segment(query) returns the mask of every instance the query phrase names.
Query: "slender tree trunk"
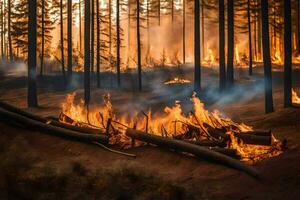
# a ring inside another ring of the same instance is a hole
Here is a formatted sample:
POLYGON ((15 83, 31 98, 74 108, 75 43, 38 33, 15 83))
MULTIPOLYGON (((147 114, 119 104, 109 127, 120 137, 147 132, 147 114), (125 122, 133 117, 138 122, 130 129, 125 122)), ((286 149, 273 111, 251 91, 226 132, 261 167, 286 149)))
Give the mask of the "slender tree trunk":
POLYGON ((42 23, 41 21, 42 25, 41 41, 41 48, 40 63, 40 73, 41 77, 43 75, 44 61, 44 48, 45 38, 44 39, 45 32, 45 0, 42 0, 42 23))
MULTIPOLYGON (((258 44, 257 48, 259 59, 262 59, 262 25, 261 20, 262 14, 260 8, 258 11, 258 28, 257 33, 258 31, 257 36, 257 46, 258 44)), ((259 2, 259 0, 257 1, 259 2)), ((258 4, 259 7, 259 3, 258 4)))
POLYGON ((186 60, 185 56, 186 58, 186 0, 183 0, 183 15, 182 15, 183 17, 182 22, 183 20, 182 25, 183 23, 182 30, 182 40, 183 50, 182 48, 183 54, 183 64, 185 64, 186 60))
POLYGON ((297 49, 299 53, 300 51, 300 0, 297 0, 297 49))
POLYGON ((12 45, 11 30, 11 0, 8 0, 8 42, 10 61, 11 63, 13 60, 13 52, 12 45))
MULTIPOLYGON (((255 19, 254 24, 254 53, 256 61, 258 61, 257 48, 257 16, 258 18, 257 12, 255 12, 255 16, 254 21, 255 19)), ((255 0, 255 5, 257 8, 257 3, 255 0)))
POLYGON ((142 90, 142 86, 141 67, 142 69, 141 62, 141 49, 140 32, 140 4, 139 0, 136 0, 137 8, 137 52, 138 50, 137 54, 138 58, 137 57, 138 63, 138 88, 140 92, 142 90))
POLYGON ((147 11, 146 9, 147 13, 146 19, 147 23, 147 55, 149 56, 151 55, 150 50, 150 15, 149 4, 150 4, 149 0, 147 0, 147 11))
POLYGON ((158 24, 160 27, 161 23, 161 0, 158 0, 158 24))
POLYGON ((37 4, 36 0, 28 0, 28 94, 27 99, 28 107, 37 107, 38 105, 37 95, 36 76, 36 61, 37 41, 37 13, 36 8, 37 10, 37 4))
POLYGON ((116 18, 117 22, 116 20, 117 31, 116 29, 117 33, 117 59, 116 57, 117 73, 117 87, 119 88, 121 87, 120 72, 120 42, 121 42, 120 39, 120 11, 119 0, 116 0, 116 18))
POLYGON ((79 31, 78 29, 79 33, 79 52, 81 55, 82 47, 82 24, 81 26, 82 22, 81 9, 81 0, 79 0, 79 11, 78 9, 79 13, 79 31))
POLYGON ((252 64, 253 60, 252 55, 252 40, 251 23, 251 9, 250 0, 247 0, 247 10, 248 26, 248 35, 249 41, 248 39, 249 47, 249 74, 251 77, 252 73, 252 64))
POLYGON ((201 90, 201 58, 200 60, 201 55, 200 46, 200 9, 199 0, 195 0, 194 3, 194 63, 195 67, 194 76, 194 89, 197 93, 198 92, 201 90))
POLYGON ((274 108, 273 107, 272 84, 272 69, 270 53, 270 49, 269 28, 268 0, 261 0, 261 18, 262 24, 261 22, 262 27, 262 31, 263 35, 262 34, 263 50, 264 71, 265 81, 265 112, 268 113, 273 112, 274 108))
POLYGON ((111 59, 112 53, 112 16, 111 18, 112 12, 112 3, 111 1, 113 0, 109 0, 108 5, 109 21, 109 63, 111 68, 112 66, 112 57, 111 59))
POLYGON ((62 73, 65 80, 65 66, 64 49, 64 35, 63 18, 63 0, 60 0, 60 34, 61 50, 61 61, 62 73))
POLYGON ((101 48, 100 43, 101 45, 100 36, 100 13, 99 0, 96 0, 97 4, 96 7, 97 11, 96 15, 97 13, 97 39, 96 37, 97 43, 97 57, 96 55, 97 59, 97 86, 99 89, 101 84, 100 81, 100 72, 101 56, 100 58, 101 54, 100 55, 101 48))
POLYGON ((94 32, 95 28, 95 23, 93 22, 95 22, 94 18, 95 14, 95 3, 94 1, 96 0, 91 0, 91 8, 92 6, 91 11, 91 71, 93 75, 94 69, 94 49, 95 39, 94 35, 95 36, 94 32))
POLYGON ((1 17, 0 15, 1 19, 1 56, 3 60, 4 57, 4 13, 3 9, 4 5, 3 7, 3 2, 1 2, 1 17))
POLYGON ((205 4, 204 0, 201 0, 201 27, 202 33, 201 35, 202 39, 201 37, 202 52, 201 57, 202 55, 201 59, 204 59, 205 47, 205 23, 204 8, 204 2, 205 4))
POLYGON ((68 25, 67 30, 68 28, 68 77, 70 78, 72 75, 72 0, 68 0, 68 25))
POLYGON ((127 26, 128 31, 126 32, 128 32, 127 47, 127 66, 131 65, 130 64, 130 48, 131 44, 130 46, 131 38, 130 39, 131 35, 130 32, 131 34, 131 5, 130 0, 128 0, 128 6, 127 4, 128 10, 128 28, 127 26))
POLYGON ((171 0, 171 18, 172 24, 173 26, 174 18, 174 0, 171 0))
POLYGON ((85 105, 88 106, 90 101, 90 64, 91 66, 90 57, 90 36, 91 32, 90 21, 90 0, 85 0, 85 6, 84 13, 85 11, 84 18, 84 97, 85 105))
POLYGON ((225 17, 224 15, 225 11, 224 4, 224 0, 219 0, 219 68, 219 85, 220 91, 224 91, 224 90, 226 87, 226 75, 225 58, 225 17))
POLYGON ((227 68, 227 85, 229 88, 233 86, 234 82, 234 62, 233 64, 234 56, 234 1, 232 0, 228 0, 227 12, 228 18, 228 45, 227 68))
POLYGON ((291 38, 292 34, 291 13, 291 0, 285 0, 284 3, 284 107, 288 107, 292 106, 292 93, 291 95, 292 87, 292 45, 291 38))

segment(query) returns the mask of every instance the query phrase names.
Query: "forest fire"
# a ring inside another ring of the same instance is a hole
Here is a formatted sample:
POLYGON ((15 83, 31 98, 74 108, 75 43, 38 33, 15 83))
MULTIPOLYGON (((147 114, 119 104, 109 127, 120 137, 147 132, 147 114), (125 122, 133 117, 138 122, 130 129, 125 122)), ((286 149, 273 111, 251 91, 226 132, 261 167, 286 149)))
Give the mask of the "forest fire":
POLYGON ((164 83, 165 85, 180 84, 188 84, 192 82, 189 80, 178 77, 176 77, 172 79, 165 82, 164 83))
POLYGON ((155 135, 160 135, 163 137, 186 140, 191 142, 204 141, 224 142, 227 149, 235 149, 243 161, 256 161, 261 159, 279 155, 281 152, 281 142, 276 139, 270 132, 269 137, 269 145, 262 145, 250 144, 253 143, 245 140, 252 132, 254 137, 263 137, 255 135, 253 127, 241 123, 241 124, 235 122, 229 118, 223 117, 218 111, 210 112, 205 109, 204 105, 198 97, 194 94, 191 99, 194 107, 193 111, 187 115, 183 113, 180 102, 175 102, 175 105, 171 107, 166 107, 162 113, 155 113, 147 112, 137 113, 132 116, 126 114, 119 116, 115 114, 108 94, 104 96, 104 106, 94 108, 87 111, 82 100, 77 105, 74 101, 75 93, 67 95, 66 102, 62 103, 62 111, 59 121, 77 126, 86 126, 103 129, 107 129, 107 124, 111 122, 111 128, 109 132, 111 144, 119 144, 125 148, 129 148, 131 144, 131 140, 125 133, 127 128, 131 128, 155 135))

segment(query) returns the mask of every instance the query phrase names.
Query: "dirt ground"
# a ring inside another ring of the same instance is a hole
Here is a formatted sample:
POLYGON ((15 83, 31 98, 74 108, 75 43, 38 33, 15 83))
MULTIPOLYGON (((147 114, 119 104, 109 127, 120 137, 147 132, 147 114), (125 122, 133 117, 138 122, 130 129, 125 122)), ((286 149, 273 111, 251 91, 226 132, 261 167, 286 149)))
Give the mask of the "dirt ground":
MULTIPOLYGON (((263 177, 258 180, 251 177, 242 172, 164 149, 147 146, 133 148, 125 151, 137 155, 137 158, 129 158, 109 152, 97 146, 84 144, 30 131, 0 123, 0 158, 3 162, 0 166, 0 195, 5 199, 55 199, 59 198, 68 199, 299 199, 300 192, 300 109, 296 108, 283 109, 282 81, 282 73, 277 71, 273 73, 274 83, 274 96, 275 112, 270 114, 264 114, 263 90, 261 68, 256 68, 254 77, 248 77, 245 70, 237 70, 236 83, 236 88, 227 94, 220 94, 216 92, 217 82, 216 72, 212 70, 204 70, 203 80, 204 90, 199 96, 206 104, 209 110, 218 109, 225 115, 232 118, 236 121, 251 125, 258 129, 271 129, 275 136, 288 141, 288 150, 279 156, 261 161, 254 164, 263 177)), ((188 100, 192 93, 192 86, 166 86, 161 83, 177 74, 192 79, 191 69, 186 70, 170 69, 168 71, 155 71, 144 74, 146 89, 143 93, 132 92, 134 80, 134 74, 124 74, 122 79, 125 83, 121 91, 114 88, 109 82, 114 78, 103 74, 102 81, 105 89, 92 89, 93 104, 101 103, 101 96, 109 92, 112 98, 112 103, 118 112, 139 109, 148 109, 159 110, 168 105, 172 105, 176 99, 181 100, 184 109, 189 110, 188 100)), ((71 88, 63 88, 60 84, 61 80, 56 76, 39 78, 39 96, 40 108, 26 109, 26 78, 2 76, 0 83, 0 99, 14 105, 44 116, 57 116, 60 111, 60 105, 67 94, 75 90, 71 88)), ((300 83, 297 79, 300 75, 300 71, 295 70, 294 75, 294 88, 299 91, 300 83)), ((83 91, 81 87, 76 90, 78 97, 82 97, 83 91)), ((78 81, 80 87, 80 74, 78 81)))

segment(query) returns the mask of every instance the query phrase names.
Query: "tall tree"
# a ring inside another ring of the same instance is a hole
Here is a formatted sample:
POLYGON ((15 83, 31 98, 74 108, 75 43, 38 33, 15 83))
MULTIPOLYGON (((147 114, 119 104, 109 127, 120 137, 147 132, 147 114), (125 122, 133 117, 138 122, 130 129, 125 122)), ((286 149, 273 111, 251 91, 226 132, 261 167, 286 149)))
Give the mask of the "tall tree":
POLYGON ((220 66, 219 73, 219 87, 222 92, 225 89, 226 85, 226 76, 225 57, 225 18, 224 14, 225 10, 224 5, 224 0, 219 0, 219 68, 220 66))
POLYGON ((96 0, 91 0, 91 71, 93 74, 94 70, 94 49, 95 39, 94 35, 95 36, 94 32, 95 28, 95 22, 94 24, 95 20, 94 18, 95 14, 95 5, 94 1, 96 0))
POLYGON ((297 0, 297 6, 296 10, 297 16, 297 51, 300 52, 300 0, 297 0))
POLYGON ((268 4, 268 0, 261 0, 261 18, 262 24, 261 22, 262 28, 262 32, 263 56, 264 67, 265 97, 265 113, 269 113, 274 111, 273 105, 272 86, 272 69, 270 53, 270 49, 269 28, 269 13, 268 9, 269 5, 268 4))
POLYGON ((0 19, 1 21, 1 56, 3 60, 4 56, 4 10, 3 12, 4 7, 3 2, 0 3, 1 9, 0 7, 1 11, 0 18, 2 19, 0 19))
POLYGON ((284 106, 289 108, 292 104, 292 93, 291 95, 292 87, 292 47, 291 36, 292 32, 291 17, 291 0, 285 0, 284 3, 284 106))
POLYGON ((137 24, 136 28, 137 40, 137 50, 138 72, 138 88, 140 92, 142 89, 142 77, 141 70, 142 66, 141 61, 141 48, 140 31, 140 1, 138 0, 136 0, 136 7, 137 5, 136 14, 136 18, 137 24))
POLYGON ((64 34, 63 17, 63 9, 64 7, 63 0, 60 0, 60 45, 61 49, 60 47, 61 53, 61 62, 62 72, 65 79, 65 66, 64 49, 64 34))
POLYGON ((70 78, 72 74, 72 0, 68 0, 67 11, 68 12, 67 19, 67 30, 68 38, 67 36, 68 42, 68 67, 67 65, 68 73, 68 77, 70 78))
POLYGON ((252 74, 252 70, 253 72, 252 67, 253 63, 252 52, 252 40, 251 23, 251 4, 250 0, 247 0, 247 11, 248 27, 248 37, 249 53, 249 73, 250 77, 252 74))
POLYGON ((100 11, 99 0, 96 0, 96 9, 97 9, 96 13, 97 17, 96 15, 97 21, 97 29, 96 34, 97 34, 96 38, 97 42, 97 53, 96 58, 97 60, 96 59, 97 64, 96 62, 97 68, 97 86, 99 89, 100 85, 100 66, 101 60, 100 49, 101 51, 100 43, 101 45, 100 36, 100 11))
POLYGON ((200 56, 201 58, 200 43, 200 9, 199 0, 195 0, 194 3, 194 69, 194 90, 196 91, 200 91, 201 87, 201 61, 200 56))
POLYGON ((234 58, 234 1, 232 0, 228 0, 227 6, 228 24, 228 35, 227 33, 228 38, 228 42, 227 49, 228 47, 227 53, 228 51, 227 60, 227 85, 229 88, 233 86, 234 80, 234 62, 233 64, 234 58))
POLYGON ((116 0, 116 24, 117 28, 116 26, 117 36, 117 54, 116 58, 117 72, 117 86, 119 89, 121 85, 120 74, 120 11, 119 0, 116 0))
POLYGON ((90 26, 90 0, 85 0, 84 23, 84 97, 85 105, 88 106, 90 101, 90 64, 91 66, 90 59, 90 35, 91 31, 90 26))
POLYGON ((10 62, 14 61, 13 60, 13 53, 12 44, 11 29, 11 7, 12 3, 11 0, 8 0, 8 14, 7 12, 8 18, 8 27, 7 31, 8 29, 7 35, 8 33, 8 40, 9 54, 10 62))
POLYGON ((186 58, 186 0, 183 0, 182 5, 183 3, 182 7, 183 7, 182 13, 183 11, 182 15, 182 19, 183 17, 182 22, 183 20, 182 25, 183 23, 182 30, 182 46, 183 50, 182 48, 183 53, 182 51, 183 60, 183 64, 185 64, 186 60, 185 56, 186 58))
POLYGON ((158 3, 157 7, 158 11, 157 9, 158 14, 157 12, 158 16, 158 24, 160 27, 161 23, 161 0, 157 0, 157 5, 158 3))
POLYGON ((41 23, 42 25, 41 41, 41 45, 40 62, 40 75, 43 75, 44 61, 44 53, 45 37, 44 39, 45 31, 45 0, 41 0, 42 2, 41 8, 42 12, 41 11, 42 19, 41 23))
POLYGON ((204 56, 205 42, 205 17, 204 13, 205 1, 203 0, 201 0, 201 46, 203 51, 202 52, 201 58, 204 59, 204 58, 205 54, 204 56))
POLYGON ((36 77, 36 61, 37 41, 37 4, 36 0, 28 0, 28 92, 27 99, 28 107, 34 107, 38 106, 37 94, 36 77))

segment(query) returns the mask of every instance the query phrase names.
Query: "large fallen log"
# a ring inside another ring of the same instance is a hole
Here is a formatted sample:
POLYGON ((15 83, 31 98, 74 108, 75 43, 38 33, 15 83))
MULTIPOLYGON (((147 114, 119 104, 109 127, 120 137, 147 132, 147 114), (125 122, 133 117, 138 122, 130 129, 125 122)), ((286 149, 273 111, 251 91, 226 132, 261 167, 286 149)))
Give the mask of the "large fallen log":
POLYGON ((41 131, 46 133, 50 135, 54 135, 59 136, 65 138, 82 141, 87 142, 98 142, 100 143, 107 144, 109 139, 110 138, 106 135, 94 134, 87 134, 76 131, 71 130, 60 127, 54 126, 50 124, 44 123, 37 120, 32 119, 16 113, 5 110, 1 108, 0 109, 0 121, 2 121, 11 124, 19 123, 23 126, 32 130, 41 131))
POLYGON ((27 112, 21 109, 11 105, 4 102, 0 101, 0 108, 2 108, 6 110, 26 117, 46 124, 49 124, 63 128, 68 129, 79 132, 91 134, 104 134, 106 130, 102 129, 98 129, 85 127, 84 128, 67 124, 59 122, 59 121, 53 119, 49 119, 36 115, 32 113, 27 112))
MULTIPOLYGON (((248 132, 250 134, 235 133, 234 132, 234 136, 243 141, 243 143, 247 144, 264 145, 270 146, 272 142, 272 138, 271 135, 267 136, 257 135, 251 134, 248 132)), ((214 128, 207 124, 204 124, 204 126, 210 134, 212 136, 215 138, 219 139, 223 139, 225 141, 229 141, 230 139, 230 135, 226 134, 223 129, 218 129, 214 128)))
POLYGON ((226 143, 221 141, 217 141, 203 140, 183 140, 183 141, 193 144, 201 146, 212 147, 225 147, 226 145, 226 143))
POLYGON ((253 167, 249 166, 244 163, 240 162, 240 161, 227 156, 204 147, 199 146, 188 143, 183 141, 152 135, 139 131, 131 129, 127 129, 126 134, 128 137, 145 142, 157 145, 165 148, 174 149, 174 150, 193 154, 194 155, 201 158, 228 166, 245 172, 250 175, 254 177, 258 177, 259 175, 258 171, 253 167))

